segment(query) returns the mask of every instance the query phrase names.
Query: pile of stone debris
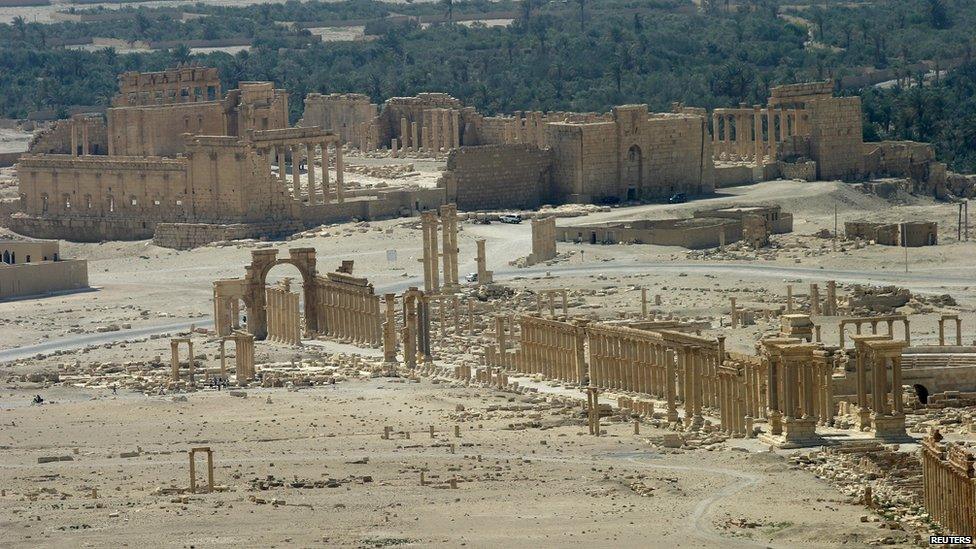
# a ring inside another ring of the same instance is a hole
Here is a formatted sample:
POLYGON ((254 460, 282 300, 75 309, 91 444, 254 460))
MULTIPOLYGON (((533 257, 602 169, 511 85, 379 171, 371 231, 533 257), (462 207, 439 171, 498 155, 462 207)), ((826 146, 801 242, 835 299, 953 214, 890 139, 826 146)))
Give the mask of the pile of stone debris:
POLYGON ((892 544, 912 541, 918 543, 930 533, 938 533, 938 525, 932 524, 922 504, 922 472, 918 450, 902 451, 898 445, 886 446, 874 440, 864 441, 853 441, 818 451, 793 455, 790 459, 795 466, 810 470, 820 478, 828 480, 855 503, 865 504, 876 514, 862 517, 863 522, 877 522, 880 528, 891 532, 876 540, 874 544, 892 544))
POLYGON ((385 165, 374 166, 364 165, 349 165, 345 166, 344 171, 348 173, 354 173, 380 179, 397 179, 420 174, 415 169, 414 164, 409 164, 385 165))

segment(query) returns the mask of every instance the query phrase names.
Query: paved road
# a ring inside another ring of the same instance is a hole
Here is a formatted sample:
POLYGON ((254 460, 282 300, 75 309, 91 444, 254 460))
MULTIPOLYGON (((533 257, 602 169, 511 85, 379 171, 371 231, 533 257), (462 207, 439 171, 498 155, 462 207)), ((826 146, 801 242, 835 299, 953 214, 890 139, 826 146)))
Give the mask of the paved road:
POLYGON ((208 316, 189 322, 182 322, 148 326, 111 332, 82 334, 46 341, 39 344, 17 347, 0 351, 0 363, 31 357, 40 353, 46 354, 61 350, 61 351, 78 349, 91 345, 98 345, 120 341, 143 338, 151 335, 183 331, 188 330, 191 326, 204 327, 210 327, 214 324, 208 316))
MULTIPOLYGON (((530 276, 542 276, 548 273, 553 276, 606 275, 652 273, 688 273, 730 275, 752 278, 796 278, 812 280, 831 279, 847 283, 895 284, 918 292, 941 293, 948 287, 976 286, 976 277, 940 274, 934 270, 904 273, 894 272, 847 270, 842 271, 804 267, 742 263, 721 263, 629 262, 625 263, 597 262, 590 264, 571 263, 522 269, 508 268, 495 271, 495 280, 502 280, 530 276)), ((141 338, 154 335, 188 330, 193 325, 200 327, 212 327, 212 320, 208 317, 202 317, 190 322, 171 323, 103 333, 83 334, 47 341, 40 344, 18 347, 0 351, 0 363, 30 357, 37 354, 78 349, 88 346, 141 338)), ((422 286, 422 278, 412 277, 390 284, 376 286, 377 292, 401 292, 411 286, 422 286)))

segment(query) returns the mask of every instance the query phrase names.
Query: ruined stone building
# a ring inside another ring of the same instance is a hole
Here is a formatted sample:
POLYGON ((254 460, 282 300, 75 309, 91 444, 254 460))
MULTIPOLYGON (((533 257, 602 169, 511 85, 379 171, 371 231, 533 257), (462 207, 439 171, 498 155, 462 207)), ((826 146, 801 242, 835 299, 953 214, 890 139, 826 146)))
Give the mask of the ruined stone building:
POLYGON ((724 164, 716 169, 717 186, 746 183, 781 177, 809 180, 838 180, 853 181, 885 176, 907 178, 912 181, 913 190, 940 197, 945 195, 946 165, 935 161, 933 148, 927 144, 903 141, 863 142, 861 102, 859 97, 833 97, 833 81, 773 86, 767 105, 715 109, 711 115, 711 135, 715 160, 724 164))
POLYGON ((25 235, 86 241, 140 239, 157 236, 157 244, 186 248, 217 240, 289 234, 310 225, 350 219, 398 215, 443 204, 443 191, 387 189, 368 195, 347 195, 343 175, 343 147, 339 136, 316 127, 287 128, 288 95, 268 82, 242 82, 239 88, 222 94, 216 68, 181 67, 157 73, 125 73, 119 77, 119 91, 104 119, 83 114, 57 124, 34 140, 33 148, 19 159, 20 211, 11 217, 10 228, 25 235), (315 159, 321 158, 321 169, 317 169, 315 159))
POLYGON ((88 287, 87 260, 67 259, 61 258, 59 243, 55 241, 17 240, 0 240, 0 299, 42 294, 63 291, 83 289, 88 287))

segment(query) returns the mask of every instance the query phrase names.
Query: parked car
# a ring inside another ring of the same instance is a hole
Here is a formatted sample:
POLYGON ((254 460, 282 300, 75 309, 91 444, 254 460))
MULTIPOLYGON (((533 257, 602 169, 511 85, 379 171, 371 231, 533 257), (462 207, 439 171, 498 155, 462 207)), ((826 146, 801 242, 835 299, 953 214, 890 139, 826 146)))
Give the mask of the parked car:
POLYGON ((470 273, 469 273, 465 276, 465 280, 468 282, 473 283, 478 281, 478 274, 474 272, 470 273))
POLYGON ((676 193, 669 198, 669 203, 674 204, 683 203, 687 202, 687 195, 684 193, 676 193))
POLYGON ((518 214, 504 214, 499 216, 499 220, 504 223, 514 224, 518 224, 522 222, 522 216, 518 214))

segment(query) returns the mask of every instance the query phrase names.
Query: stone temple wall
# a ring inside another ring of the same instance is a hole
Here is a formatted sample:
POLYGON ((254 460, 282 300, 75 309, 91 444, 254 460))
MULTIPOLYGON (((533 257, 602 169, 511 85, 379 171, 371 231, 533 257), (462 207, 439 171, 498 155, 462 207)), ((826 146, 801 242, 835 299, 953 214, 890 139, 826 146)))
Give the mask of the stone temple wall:
POLYGON ((325 95, 313 93, 306 96, 303 117, 298 126, 316 126, 339 135, 343 142, 358 143, 363 139, 362 130, 364 123, 368 126, 374 124, 378 113, 377 105, 371 103, 368 96, 361 94, 331 94, 325 95))
POLYGON ((448 203, 455 202, 460 210, 515 209, 534 209, 549 200, 551 157, 550 152, 532 145, 488 145, 453 149, 448 156, 447 168, 438 186, 446 189, 448 203))
POLYGON ((859 96, 816 100, 806 103, 810 118, 811 136, 810 134, 811 156, 818 164, 818 180, 855 180, 860 178, 863 170, 861 102, 859 96))
POLYGON ((546 141, 554 151, 553 192, 558 200, 578 203, 661 198, 679 192, 695 195, 714 193, 714 168, 711 144, 702 116, 683 114, 660 114, 648 115, 646 106, 626 106, 615 108, 612 122, 576 123, 552 123, 547 125, 546 141))

